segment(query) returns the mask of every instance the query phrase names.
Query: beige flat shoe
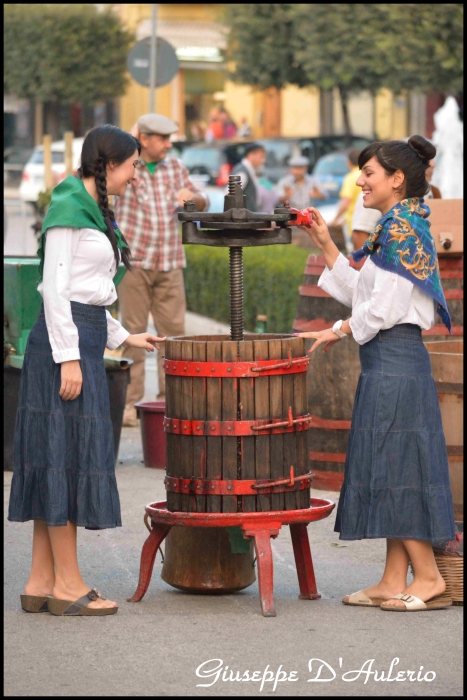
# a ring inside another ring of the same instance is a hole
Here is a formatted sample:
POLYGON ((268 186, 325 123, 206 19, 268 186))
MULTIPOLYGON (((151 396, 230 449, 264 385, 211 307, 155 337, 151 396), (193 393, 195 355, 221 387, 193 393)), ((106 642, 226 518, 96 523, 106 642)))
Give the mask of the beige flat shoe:
POLYGON ((51 614, 61 616, 99 616, 115 614, 118 610, 118 606, 106 608, 88 608, 89 603, 100 598, 106 600, 94 588, 75 602, 53 598, 48 598, 48 609, 51 614))
POLYGON ((441 596, 436 596, 425 602, 415 596, 401 593, 388 600, 396 599, 402 601, 405 607, 398 607, 385 605, 388 601, 383 602, 380 607, 382 610, 402 612, 409 611, 417 611, 443 609, 452 606, 452 600, 449 598, 441 596))
POLYGON ((347 605, 359 606, 368 607, 380 607, 384 599, 374 598, 369 598, 362 590, 349 595, 347 601, 342 598, 342 602, 347 605))

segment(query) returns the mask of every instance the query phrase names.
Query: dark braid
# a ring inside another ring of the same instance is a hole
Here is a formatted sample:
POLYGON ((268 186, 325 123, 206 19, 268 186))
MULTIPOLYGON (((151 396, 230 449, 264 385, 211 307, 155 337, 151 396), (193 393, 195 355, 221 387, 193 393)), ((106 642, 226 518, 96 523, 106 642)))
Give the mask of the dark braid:
MULTIPOLYGON (((122 163, 133 154, 135 150, 141 151, 139 141, 128 133, 112 125, 102 125, 89 131, 84 140, 81 158, 81 166, 77 172, 79 178, 94 177, 98 199, 98 205, 103 215, 107 230, 107 234, 113 249, 117 268, 121 260, 127 269, 131 269, 129 248, 123 247, 119 254, 117 243, 117 236, 114 229, 115 215, 109 205, 107 189, 107 165, 112 162, 118 164, 122 163)), ((122 234, 122 239, 126 242, 122 234)))
MULTIPOLYGON (((98 157, 95 163, 94 170, 94 176, 96 184, 96 188, 98 197, 98 203, 104 218, 107 228, 107 233, 113 249, 117 268, 120 262, 119 252, 117 246, 117 240, 113 225, 115 219, 114 212, 110 209, 107 192, 106 171, 104 160, 102 157, 98 157)), ((121 251, 123 262, 123 256, 125 249, 121 251)))

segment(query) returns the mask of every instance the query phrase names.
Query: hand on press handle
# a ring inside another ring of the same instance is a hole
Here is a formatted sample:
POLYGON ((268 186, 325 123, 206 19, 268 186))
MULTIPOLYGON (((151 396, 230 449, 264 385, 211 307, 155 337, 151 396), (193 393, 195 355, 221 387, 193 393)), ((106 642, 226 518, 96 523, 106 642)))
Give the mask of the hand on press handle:
POLYGON ((321 249, 332 241, 327 225, 322 216, 317 209, 313 207, 309 207, 308 210, 312 213, 313 221, 311 226, 299 226, 299 228, 307 233, 318 248, 321 249))
POLYGON ((146 332, 138 334, 129 335, 126 340, 123 344, 124 347, 130 347, 141 348, 146 349, 147 352, 153 352, 155 348, 159 350, 160 349, 158 343, 166 341, 166 337, 158 337, 146 332))

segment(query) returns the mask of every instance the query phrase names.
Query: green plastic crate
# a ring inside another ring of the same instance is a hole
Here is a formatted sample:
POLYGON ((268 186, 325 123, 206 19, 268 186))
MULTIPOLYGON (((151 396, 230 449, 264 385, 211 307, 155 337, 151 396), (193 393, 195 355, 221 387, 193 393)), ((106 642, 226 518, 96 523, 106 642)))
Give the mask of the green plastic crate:
MULTIPOLYGON (((4 312, 6 317, 4 328, 4 339, 14 347, 17 355, 23 355, 25 351, 29 333, 37 318, 41 307, 42 299, 37 289, 39 274, 39 257, 20 257, 4 257, 4 312)), ((122 281, 126 268, 121 264, 113 280, 116 286, 122 281)))

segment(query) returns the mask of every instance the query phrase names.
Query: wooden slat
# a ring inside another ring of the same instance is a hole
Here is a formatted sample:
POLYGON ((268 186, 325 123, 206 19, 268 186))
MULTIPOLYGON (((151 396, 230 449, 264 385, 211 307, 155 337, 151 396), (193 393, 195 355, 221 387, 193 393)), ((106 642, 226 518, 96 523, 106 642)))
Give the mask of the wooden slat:
MULTIPOLYGON (((271 474, 270 451, 270 435, 258 435, 255 439, 255 473, 256 479, 270 479, 271 474)), ((269 377, 258 377, 255 381, 254 391, 255 405, 255 419, 262 419, 269 418, 269 377)), ((253 342, 254 360, 264 360, 269 359, 268 341, 262 340, 253 342)), ((271 495, 257 495, 257 510, 262 511, 267 511, 271 510, 271 495)))
MULTIPOLYGON (((306 374, 298 374, 294 376, 294 400, 293 411, 294 415, 305 415, 308 411, 306 379, 306 374)), ((296 451, 296 466, 295 471, 296 475, 304 475, 308 470, 308 431, 295 433, 296 451)), ((296 508, 305 508, 309 507, 310 501, 309 488, 296 492, 296 508)), ((292 357, 301 357, 305 355, 305 344, 304 339, 297 338, 292 341, 292 357)))
MULTIPOLYGON (((170 476, 178 477, 181 476, 181 470, 180 447, 179 436, 167 434, 170 455, 170 476)), ((174 418, 180 414, 181 406, 181 377, 171 377, 170 412, 166 414, 174 418)), ((180 341, 171 341, 166 343, 166 358, 170 352, 170 359, 181 359, 181 345, 180 341)), ((167 493, 168 507, 173 511, 181 511, 181 494, 167 493)))
MULTIPOLYGON (((295 433, 283 434, 284 454, 284 458, 283 462, 284 468, 283 476, 289 476, 291 464, 296 468, 297 459, 295 433)), ((283 375, 283 393, 282 397, 283 415, 285 420, 290 406, 294 410, 294 375, 283 375)), ((285 493, 285 510, 291 510, 296 508, 296 493, 285 493)), ((282 358, 287 358, 288 352, 291 347, 290 339, 285 339, 281 341, 282 353, 282 358)))
MULTIPOLYGON (((254 405, 254 382, 258 380, 251 378, 239 378, 240 392, 240 420, 252 420, 255 418, 254 405)), ((255 437, 241 437, 241 479, 255 479, 255 437)), ((253 342, 245 340, 239 343, 239 360, 253 360, 253 342)), ((256 496, 242 496, 242 512, 254 512, 256 509, 256 496)))
MULTIPOLYGON (((180 449, 180 458, 181 476, 187 478, 192 477, 192 459, 193 437, 189 435, 179 435, 180 449)), ((192 410, 193 390, 191 377, 181 377, 181 393, 180 418, 187 420, 193 419, 192 410)), ((195 510, 195 505, 194 496, 186 494, 181 494, 181 510, 185 512, 190 512, 195 510)), ((190 361, 192 358, 192 344, 189 340, 181 342, 181 359, 190 361)))
MULTIPOLYGON (((198 478, 206 478, 207 473, 206 468, 206 438, 203 436, 194 436, 193 441, 192 470, 193 475, 198 478)), ((193 418, 199 420, 206 420, 206 379, 193 377, 193 418)), ((193 360, 197 360, 203 362, 206 360, 206 342, 193 341, 193 360)), ((206 495, 195 495, 195 508, 197 512, 206 512, 206 495)))
MULTIPOLYGON (((207 378, 207 397, 206 420, 220 420, 222 412, 222 378, 207 378)), ((222 437, 207 437, 207 479, 220 479, 222 471, 222 437)), ((213 341, 207 344, 206 357, 206 361, 215 360, 220 361, 222 358, 222 343, 213 341)), ((206 512, 221 512, 221 497, 209 495, 206 498, 206 512)))
MULTIPOLYGON (((222 378, 222 420, 237 420, 238 397, 237 396, 237 378, 222 378)), ((237 479, 237 442, 240 438, 227 436, 229 437, 222 437, 222 479, 237 479)), ((222 344, 222 361, 237 361, 237 341, 224 341, 222 344)), ((237 512, 237 496, 222 496, 222 512, 237 512)))
MULTIPOLYGON (((174 435, 167 434, 166 437, 166 474, 172 476, 173 449, 174 435)), ((166 401, 165 416, 173 416, 173 401, 172 397, 173 391, 173 377, 166 377, 166 401)), ((175 494, 167 492, 167 507, 169 511, 175 510, 173 506, 174 498, 175 494)), ((168 340, 165 344, 165 359, 171 359, 171 342, 168 340)))
MULTIPOLYGON (((283 477, 283 435, 270 435, 271 462, 271 479, 279 479, 283 477)), ((282 405, 282 376, 271 376, 269 380, 270 419, 283 418, 282 405)), ((269 359, 282 358, 281 340, 269 340, 269 359)), ((271 510, 284 510, 284 493, 271 494, 271 510)))

